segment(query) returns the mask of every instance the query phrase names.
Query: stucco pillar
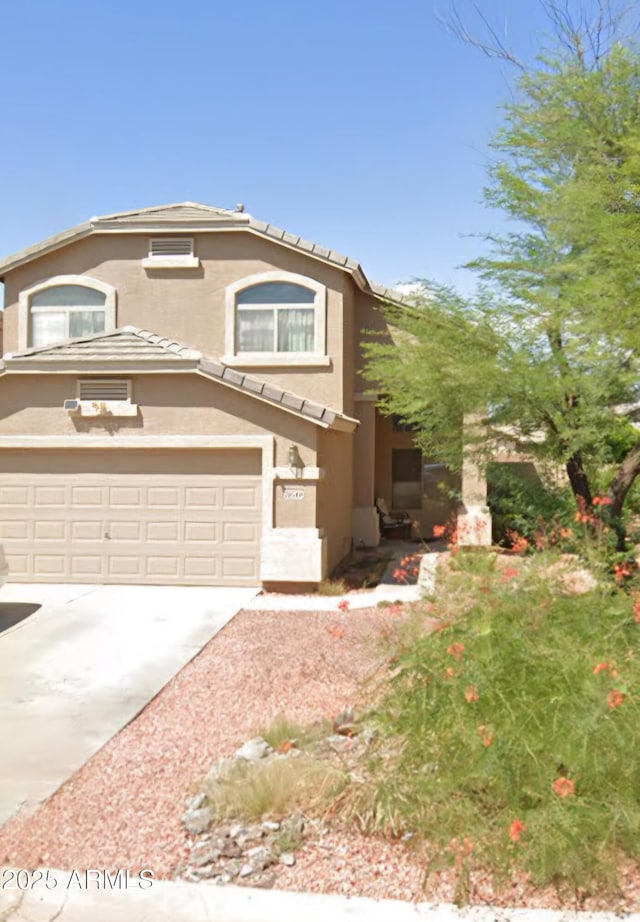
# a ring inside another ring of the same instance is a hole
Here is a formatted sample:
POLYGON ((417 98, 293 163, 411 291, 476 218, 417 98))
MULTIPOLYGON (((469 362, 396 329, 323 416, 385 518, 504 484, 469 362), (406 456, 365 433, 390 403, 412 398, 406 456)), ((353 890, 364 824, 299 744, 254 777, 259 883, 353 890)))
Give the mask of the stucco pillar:
POLYGON ((377 546, 380 541, 379 520, 375 505, 375 412, 376 396, 357 393, 355 397, 355 415, 360 424, 354 434, 354 469, 353 480, 354 486, 352 516, 352 536, 354 547, 362 546, 371 547, 377 546))
POLYGON ((462 546, 490 546, 492 538, 491 517, 487 503, 487 484, 485 472, 479 458, 479 442, 483 431, 480 416, 465 416, 463 423, 464 454, 461 489, 462 495, 462 510, 457 517, 458 535, 458 543, 462 546))

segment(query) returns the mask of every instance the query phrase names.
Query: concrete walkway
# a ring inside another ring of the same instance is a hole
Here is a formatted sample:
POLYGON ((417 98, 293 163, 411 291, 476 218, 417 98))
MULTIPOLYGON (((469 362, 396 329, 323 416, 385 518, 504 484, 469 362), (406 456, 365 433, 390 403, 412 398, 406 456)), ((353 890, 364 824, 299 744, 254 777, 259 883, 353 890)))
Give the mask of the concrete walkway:
MULTIPOLYGON (((7 922, 88 922, 185 922, 333 922, 572 922, 619 922, 620 916, 613 913, 559 912, 548 910, 505 909, 486 906, 460 909, 450 904, 408 903, 399 901, 251 889, 203 882, 197 884, 169 881, 141 881, 131 876, 125 889, 124 871, 121 878, 122 889, 104 886, 104 880, 87 886, 84 872, 75 877, 68 871, 49 871, 48 890, 44 885, 46 869, 38 885, 21 890, 9 888, 0 889, 0 919, 7 922)), ((640 913, 624 915, 625 922, 640 922, 640 913)), ((23 880, 23 886, 35 877, 33 873, 23 880)), ((7 881, 7 873, 0 870, 0 877, 7 881)))
POLYGON ((8 584, 0 592, 0 825, 22 806, 33 808, 50 795, 126 724, 133 719, 162 688, 259 590, 223 588, 8 584))

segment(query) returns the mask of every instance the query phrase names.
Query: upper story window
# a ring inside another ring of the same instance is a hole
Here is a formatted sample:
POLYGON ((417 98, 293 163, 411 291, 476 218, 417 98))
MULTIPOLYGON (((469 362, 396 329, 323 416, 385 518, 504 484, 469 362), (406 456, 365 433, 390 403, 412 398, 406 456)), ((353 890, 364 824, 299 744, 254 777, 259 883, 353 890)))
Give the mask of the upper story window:
POLYGON ((236 329, 237 352, 313 352, 315 347, 314 329, 315 325, 315 292, 300 285, 287 282, 266 282, 240 291, 237 296, 236 329))
POLYGON ((69 339, 79 338, 115 328, 115 289, 106 283, 83 276, 57 276, 20 293, 19 334, 19 349, 42 347, 69 339))
POLYGON ((290 273, 268 272, 239 281, 227 289, 226 352, 223 360, 229 364, 262 365, 329 364, 325 346, 326 312, 326 288, 314 280, 290 273))

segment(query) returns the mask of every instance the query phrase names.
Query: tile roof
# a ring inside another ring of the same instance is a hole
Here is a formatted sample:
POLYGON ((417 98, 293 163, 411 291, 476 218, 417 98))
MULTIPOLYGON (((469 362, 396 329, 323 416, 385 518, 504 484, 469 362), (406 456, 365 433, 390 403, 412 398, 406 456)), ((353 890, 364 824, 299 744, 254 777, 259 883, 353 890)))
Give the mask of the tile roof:
POLYGON ((357 261, 334 250, 309 241, 302 237, 288 232, 274 225, 255 218, 243 210, 230 210, 192 202, 183 202, 94 217, 90 220, 12 255, 0 261, 0 282, 5 274, 18 266, 78 239, 96 233, 121 230, 127 228, 134 232, 148 232, 152 229, 185 231, 189 229, 202 231, 213 230, 246 230, 308 254, 351 273, 361 289, 381 299, 402 302, 405 297, 392 289, 369 282, 357 261))
POLYGON ((323 426, 351 429, 356 427, 358 421, 337 411, 299 396, 233 368, 223 365, 176 341, 147 330, 130 326, 125 326, 111 332, 95 334, 50 346, 29 349, 19 353, 6 354, 0 365, 0 374, 13 371, 27 371, 35 365, 40 369, 43 365, 64 370, 80 361, 87 364, 87 372, 93 363, 123 362, 138 366, 153 362, 154 371, 158 362, 169 369, 178 367, 199 373, 208 378, 299 415, 323 426))

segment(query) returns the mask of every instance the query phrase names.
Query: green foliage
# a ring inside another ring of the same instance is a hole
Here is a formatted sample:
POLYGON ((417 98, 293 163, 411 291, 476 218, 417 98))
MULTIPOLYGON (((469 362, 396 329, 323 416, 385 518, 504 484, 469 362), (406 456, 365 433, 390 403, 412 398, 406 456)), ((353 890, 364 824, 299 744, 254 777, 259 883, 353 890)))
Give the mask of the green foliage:
POLYGON ((477 572, 452 573, 439 603, 443 629, 399 645, 387 694, 377 712, 382 748, 396 752, 392 764, 382 758, 378 766, 378 803, 425 847, 432 871, 443 863, 457 866, 462 878, 472 869, 488 869, 504 880, 516 869, 528 871, 537 885, 553 884, 589 893, 614 887, 619 856, 640 859, 640 764, 633 756, 640 744, 638 631, 629 597, 623 593, 603 594, 599 589, 578 597, 563 593, 554 582, 545 555, 496 569, 488 576, 486 554, 477 572), (449 605, 451 592, 457 592, 457 607, 466 613, 453 618, 449 605), (461 580, 467 592, 465 605, 459 597, 461 580))
MULTIPOLYGON (((477 296, 464 301, 449 289, 427 283, 412 307, 390 305, 385 309, 390 335, 374 337, 366 347, 366 376, 384 393, 383 410, 402 416, 419 429, 418 441, 425 452, 458 469, 462 458, 461 422, 464 413, 485 414, 488 427, 487 458, 491 456, 491 437, 560 463, 575 462, 590 470, 621 462, 639 441, 630 424, 631 409, 640 396, 640 284, 635 255, 640 250, 640 58, 632 50, 616 44, 591 67, 575 43, 576 53, 547 59, 520 79, 515 102, 505 107, 505 121, 493 144, 496 159, 489 171, 486 205, 501 210, 514 224, 503 236, 487 236, 491 252, 470 265, 480 274, 482 286, 477 296)), ((629 470, 625 484, 615 486, 621 501, 640 468, 640 461, 629 470)))
POLYGON ((494 464, 487 465, 488 504, 491 511, 494 543, 510 547, 509 532, 514 532, 526 538, 533 548, 542 529, 546 531, 550 523, 572 525, 575 512, 575 504, 569 489, 552 489, 546 486, 538 479, 523 476, 514 464, 494 464))

